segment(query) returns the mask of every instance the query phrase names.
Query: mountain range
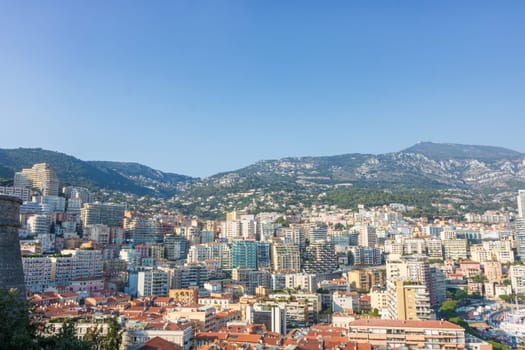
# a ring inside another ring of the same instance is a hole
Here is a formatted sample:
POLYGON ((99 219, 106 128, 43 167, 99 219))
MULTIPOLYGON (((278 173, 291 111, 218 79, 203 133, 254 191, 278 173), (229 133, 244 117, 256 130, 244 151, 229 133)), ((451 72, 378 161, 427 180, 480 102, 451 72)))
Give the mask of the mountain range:
POLYGON ((12 179, 15 172, 41 162, 47 162, 56 172, 62 185, 72 185, 85 186, 94 190, 105 189, 141 195, 152 195, 166 197, 195 190, 212 195, 216 192, 229 191, 243 192, 263 188, 273 188, 277 190, 296 190, 307 188, 327 189, 339 187, 400 189, 409 188, 431 189, 454 188, 487 192, 514 190, 525 186, 525 154, 500 147, 421 142, 402 151, 377 155, 353 153, 333 156, 315 157, 292 157, 275 160, 263 160, 238 170, 222 173, 203 179, 160 171, 137 163, 102 161, 84 161, 63 153, 40 149, 0 149, 0 178, 12 179))

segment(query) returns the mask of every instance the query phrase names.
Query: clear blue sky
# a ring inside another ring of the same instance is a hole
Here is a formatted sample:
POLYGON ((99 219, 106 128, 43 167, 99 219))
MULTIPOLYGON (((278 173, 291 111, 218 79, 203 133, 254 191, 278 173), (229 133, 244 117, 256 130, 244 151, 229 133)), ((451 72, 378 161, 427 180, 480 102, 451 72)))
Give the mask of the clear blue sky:
POLYGON ((197 176, 236 169, 262 159, 273 159, 288 156, 391 152, 401 150, 420 140, 505 146, 525 153, 525 1, 268 1, 175 1, 4 1, 0 2, 0 148, 39 147, 64 152, 85 160, 137 161, 158 169, 197 176))

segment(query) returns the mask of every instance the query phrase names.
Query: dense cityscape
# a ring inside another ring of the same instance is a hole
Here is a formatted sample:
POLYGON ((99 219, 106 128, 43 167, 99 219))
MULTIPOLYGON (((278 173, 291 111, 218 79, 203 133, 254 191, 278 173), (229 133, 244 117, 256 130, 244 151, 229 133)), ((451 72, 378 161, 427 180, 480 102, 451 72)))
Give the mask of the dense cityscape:
POLYGON ((67 326, 72 327, 77 338, 93 341, 93 329, 98 330, 100 339, 117 329, 118 347, 124 349, 297 349, 500 349, 521 347, 525 333, 525 311, 518 306, 525 293, 525 265, 520 263, 525 254, 525 190, 517 193, 517 209, 465 214, 461 219, 442 217, 411 217, 406 214, 414 209, 399 202, 370 208, 361 205, 355 210, 326 205, 313 205, 300 211, 262 212, 252 214, 244 207, 226 213, 223 220, 201 218, 171 210, 159 210, 155 214, 147 207, 128 210, 126 202, 96 201, 94 193, 84 187, 61 187, 55 170, 44 162, 16 173, 11 186, 0 187, 3 216, 14 215, 16 231, 19 236, 23 284, 17 289, 24 290, 31 307, 31 318, 37 318, 44 326, 39 335, 49 337, 67 326))
POLYGON ((422 349, 525 350, 525 84, 525 1, 386 1, 164 0, 148 1, 5 1, 0 5, 0 350, 418 350, 422 349))

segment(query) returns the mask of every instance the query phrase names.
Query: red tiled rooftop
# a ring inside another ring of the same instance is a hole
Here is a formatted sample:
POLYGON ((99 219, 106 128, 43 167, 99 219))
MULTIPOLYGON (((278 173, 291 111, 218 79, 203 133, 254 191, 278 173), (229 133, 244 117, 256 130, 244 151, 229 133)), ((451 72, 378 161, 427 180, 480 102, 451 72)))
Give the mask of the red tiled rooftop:
POLYGON ((182 347, 174 343, 168 341, 159 337, 154 337, 146 342, 141 346, 136 349, 139 350, 180 350, 183 348, 182 347))
POLYGON ((239 342, 244 344, 246 343, 250 343, 254 344, 259 342, 260 341, 262 336, 257 334, 253 334, 235 333, 230 333, 227 337, 227 341, 239 343, 239 342))

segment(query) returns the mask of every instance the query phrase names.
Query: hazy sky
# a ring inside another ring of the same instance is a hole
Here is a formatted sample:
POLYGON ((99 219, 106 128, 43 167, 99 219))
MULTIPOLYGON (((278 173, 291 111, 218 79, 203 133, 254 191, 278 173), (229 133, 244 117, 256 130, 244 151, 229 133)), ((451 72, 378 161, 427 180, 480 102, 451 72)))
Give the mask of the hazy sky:
POLYGON ((158 1, 0 1, 0 148, 39 147, 64 152, 85 160, 137 161, 158 169, 196 176, 206 176, 220 171, 233 170, 260 160, 303 155, 331 155, 356 152, 375 153, 398 151, 420 140, 502 146, 525 152, 525 1, 293 1, 271 0, 251 1, 158 1))

